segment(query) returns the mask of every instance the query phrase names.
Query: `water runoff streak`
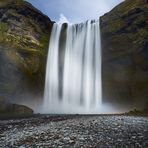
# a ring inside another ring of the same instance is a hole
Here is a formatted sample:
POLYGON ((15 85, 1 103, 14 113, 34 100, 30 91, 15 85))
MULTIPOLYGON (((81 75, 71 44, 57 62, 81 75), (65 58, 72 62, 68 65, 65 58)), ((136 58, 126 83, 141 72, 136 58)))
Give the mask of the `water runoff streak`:
POLYGON ((61 113, 65 113, 69 114, 74 113, 99 113, 101 106, 102 99, 101 86, 101 51, 100 34, 100 30, 99 21, 92 20, 94 21, 88 21, 84 23, 71 25, 72 24, 54 24, 53 27, 49 45, 46 73, 45 88, 43 107, 43 113, 54 113, 56 114, 61 113))

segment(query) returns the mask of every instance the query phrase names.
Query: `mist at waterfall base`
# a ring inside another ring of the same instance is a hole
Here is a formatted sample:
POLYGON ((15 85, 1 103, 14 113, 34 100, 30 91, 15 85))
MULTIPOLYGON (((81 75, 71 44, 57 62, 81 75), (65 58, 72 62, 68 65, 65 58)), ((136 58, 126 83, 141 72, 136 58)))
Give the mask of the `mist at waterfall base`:
POLYGON ((42 113, 61 114, 94 114, 115 112, 115 110, 110 106, 103 105, 102 100, 102 93, 101 70, 101 48, 100 29, 99 20, 93 20, 91 21, 87 21, 83 23, 79 24, 73 24, 75 25, 64 23, 54 24, 53 27, 49 45, 46 73, 45 88, 44 98, 43 103, 42 113))

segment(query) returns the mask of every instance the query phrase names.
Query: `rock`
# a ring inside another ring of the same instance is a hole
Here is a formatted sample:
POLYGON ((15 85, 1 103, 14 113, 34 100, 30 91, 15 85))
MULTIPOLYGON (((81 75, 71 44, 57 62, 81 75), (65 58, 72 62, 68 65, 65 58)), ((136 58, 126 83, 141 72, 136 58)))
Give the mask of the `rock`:
POLYGON ((148 5, 147 1, 143 0, 135 0, 137 1, 130 0, 126 0, 120 4, 116 7, 110 12, 101 17, 100 22, 101 27, 102 45, 103 72, 102 77, 103 75, 103 98, 105 102, 109 102, 118 104, 133 105, 135 104, 139 106, 143 106, 147 102, 148 94, 147 92, 148 88, 148 32, 147 28, 148 24, 148 20, 147 16, 148 12, 148 5))
POLYGON ((26 148, 23 146, 19 146, 19 148, 26 148))
POLYGON ((3 97, 8 98, 13 102, 21 102, 21 100, 36 100, 43 94, 45 73, 46 61, 49 39, 53 23, 48 17, 41 12, 35 8, 29 3, 25 1, 21 0, 1 0, 0 3, 0 93, 3 97))
MULTIPOLYGON (((0 102, 0 119, 6 119, 12 116, 13 118, 13 116, 18 117, 21 115, 28 115, 26 116, 31 115, 33 114, 33 110, 28 107, 27 107, 23 105, 19 105, 10 103, 3 101, 4 102, 0 102)), ((12 126, 13 125, 8 126, 8 128, 10 128, 11 130, 12 126)))
POLYGON ((76 140, 76 136, 72 136, 71 138, 70 136, 70 140, 76 140))
POLYGON ((75 144, 77 142, 74 140, 69 140, 70 145, 71 144, 75 144))

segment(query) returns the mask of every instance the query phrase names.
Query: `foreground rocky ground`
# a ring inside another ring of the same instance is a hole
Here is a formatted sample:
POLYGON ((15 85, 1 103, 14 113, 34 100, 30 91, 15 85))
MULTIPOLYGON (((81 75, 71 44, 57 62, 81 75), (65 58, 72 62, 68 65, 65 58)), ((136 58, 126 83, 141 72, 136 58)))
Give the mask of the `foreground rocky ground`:
POLYGON ((26 119, 14 120, 0 121, 0 147, 6 148, 9 147, 18 147, 22 148, 29 147, 59 147, 68 147, 66 148, 75 147, 84 147, 117 148, 129 148, 148 148, 148 117, 121 116, 117 115, 103 116, 68 116, 43 116, 26 119))

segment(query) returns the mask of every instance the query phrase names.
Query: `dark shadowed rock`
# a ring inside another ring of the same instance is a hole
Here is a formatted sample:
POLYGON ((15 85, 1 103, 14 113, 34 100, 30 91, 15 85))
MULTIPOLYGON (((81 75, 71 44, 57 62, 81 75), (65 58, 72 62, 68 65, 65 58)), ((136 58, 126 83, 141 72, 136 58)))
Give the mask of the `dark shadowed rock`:
POLYGON ((19 105, 10 103, 8 101, 7 102, 5 98, 1 97, 0 98, 0 118, 3 117, 1 118, 6 117, 7 119, 7 116, 10 117, 13 115, 19 116, 20 115, 31 115, 33 114, 33 110, 28 107, 23 105, 19 105))
POLYGON ((142 105, 148 102, 148 92, 147 94, 148 88, 148 4, 146 0, 127 0, 116 7, 110 12, 101 17, 101 27, 102 43, 103 49, 102 47, 103 65, 103 100, 118 103, 125 103, 134 104, 135 101, 137 105, 142 105))

